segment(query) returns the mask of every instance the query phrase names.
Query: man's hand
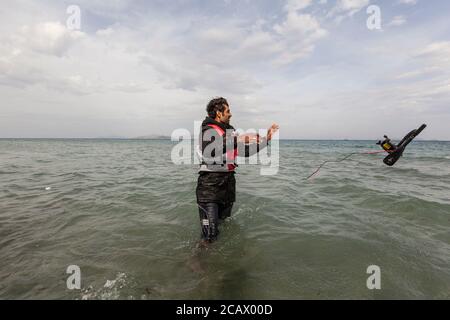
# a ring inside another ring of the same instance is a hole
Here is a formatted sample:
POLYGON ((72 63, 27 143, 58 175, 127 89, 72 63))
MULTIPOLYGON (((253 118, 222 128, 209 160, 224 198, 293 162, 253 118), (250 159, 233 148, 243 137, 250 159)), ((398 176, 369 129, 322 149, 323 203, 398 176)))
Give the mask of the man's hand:
POLYGON ((237 137, 238 144, 239 143, 249 144, 254 143, 258 143, 260 142, 260 138, 259 134, 242 134, 237 137))
POLYGON ((268 129, 267 136, 268 141, 270 141, 272 139, 272 135, 278 131, 279 127, 278 125, 274 123, 275 124, 271 124, 273 125, 268 129))
MULTIPOLYGON (((258 134, 254 134, 251 133, 247 134, 242 134, 237 137, 238 144, 239 143, 250 144, 255 143, 259 143, 261 142, 261 138, 258 134)), ((269 141, 272 139, 272 135, 280 128, 277 124, 274 124, 268 129, 267 134, 267 141, 269 141)))

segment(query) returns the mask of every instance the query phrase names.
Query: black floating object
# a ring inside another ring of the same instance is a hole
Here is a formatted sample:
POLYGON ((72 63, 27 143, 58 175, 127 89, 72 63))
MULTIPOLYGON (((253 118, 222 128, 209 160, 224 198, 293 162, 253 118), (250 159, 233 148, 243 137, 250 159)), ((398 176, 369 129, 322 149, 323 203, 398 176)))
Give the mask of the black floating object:
POLYGON ((383 162, 387 165, 389 166, 393 166, 398 160, 402 155, 404 150, 409 143, 426 128, 426 124, 422 124, 418 129, 413 130, 406 135, 398 144, 396 149, 384 158, 383 162))

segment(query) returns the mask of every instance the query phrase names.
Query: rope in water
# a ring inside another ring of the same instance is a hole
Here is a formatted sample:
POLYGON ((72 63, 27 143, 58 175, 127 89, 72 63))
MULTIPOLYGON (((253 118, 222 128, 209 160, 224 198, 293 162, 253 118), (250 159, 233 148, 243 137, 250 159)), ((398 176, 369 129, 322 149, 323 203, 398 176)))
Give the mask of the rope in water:
POLYGON ((380 150, 382 151, 364 152, 354 152, 347 155, 343 158, 339 160, 329 160, 325 161, 309 176, 304 180, 308 180, 319 172, 322 167, 327 163, 336 162, 341 162, 347 159, 353 155, 358 154, 375 154, 385 152, 389 152, 385 150, 380 150))

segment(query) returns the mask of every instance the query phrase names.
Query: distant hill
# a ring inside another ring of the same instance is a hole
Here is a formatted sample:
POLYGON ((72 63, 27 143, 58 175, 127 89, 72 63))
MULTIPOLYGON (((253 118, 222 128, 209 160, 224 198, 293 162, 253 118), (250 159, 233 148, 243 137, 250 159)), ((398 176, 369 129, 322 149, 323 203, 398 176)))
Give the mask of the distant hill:
POLYGON ((142 136, 131 138, 132 139, 150 140, 170 140, 171 138, 170 136, 158 135, 145 135, 147 136, 142 136))
POLYGON ((115 139, 113 140, 127 139, 127 137, 123 136, 117 136, 111 135, 113 136, 101 136, 93 138, 95 139, 115 139))

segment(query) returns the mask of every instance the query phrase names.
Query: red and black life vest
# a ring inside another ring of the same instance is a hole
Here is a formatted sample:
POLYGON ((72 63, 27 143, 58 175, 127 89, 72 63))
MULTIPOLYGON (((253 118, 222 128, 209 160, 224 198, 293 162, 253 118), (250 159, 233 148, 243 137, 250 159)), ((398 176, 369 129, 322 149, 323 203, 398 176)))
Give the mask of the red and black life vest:
MULTIPOLYGON (((238 150, 235 143, 234 150, 226 150, 225 156, 226 164, 208 164, 203 161, 201 166, 200 171, 221 172, 233 172, 237 166, 235 162, 238 155, 238 150)), ((219 136, 223 138, 225 135, 225 131, 218 125, 210 123, 206 125, 213 129, 217 132, 219 136)))

